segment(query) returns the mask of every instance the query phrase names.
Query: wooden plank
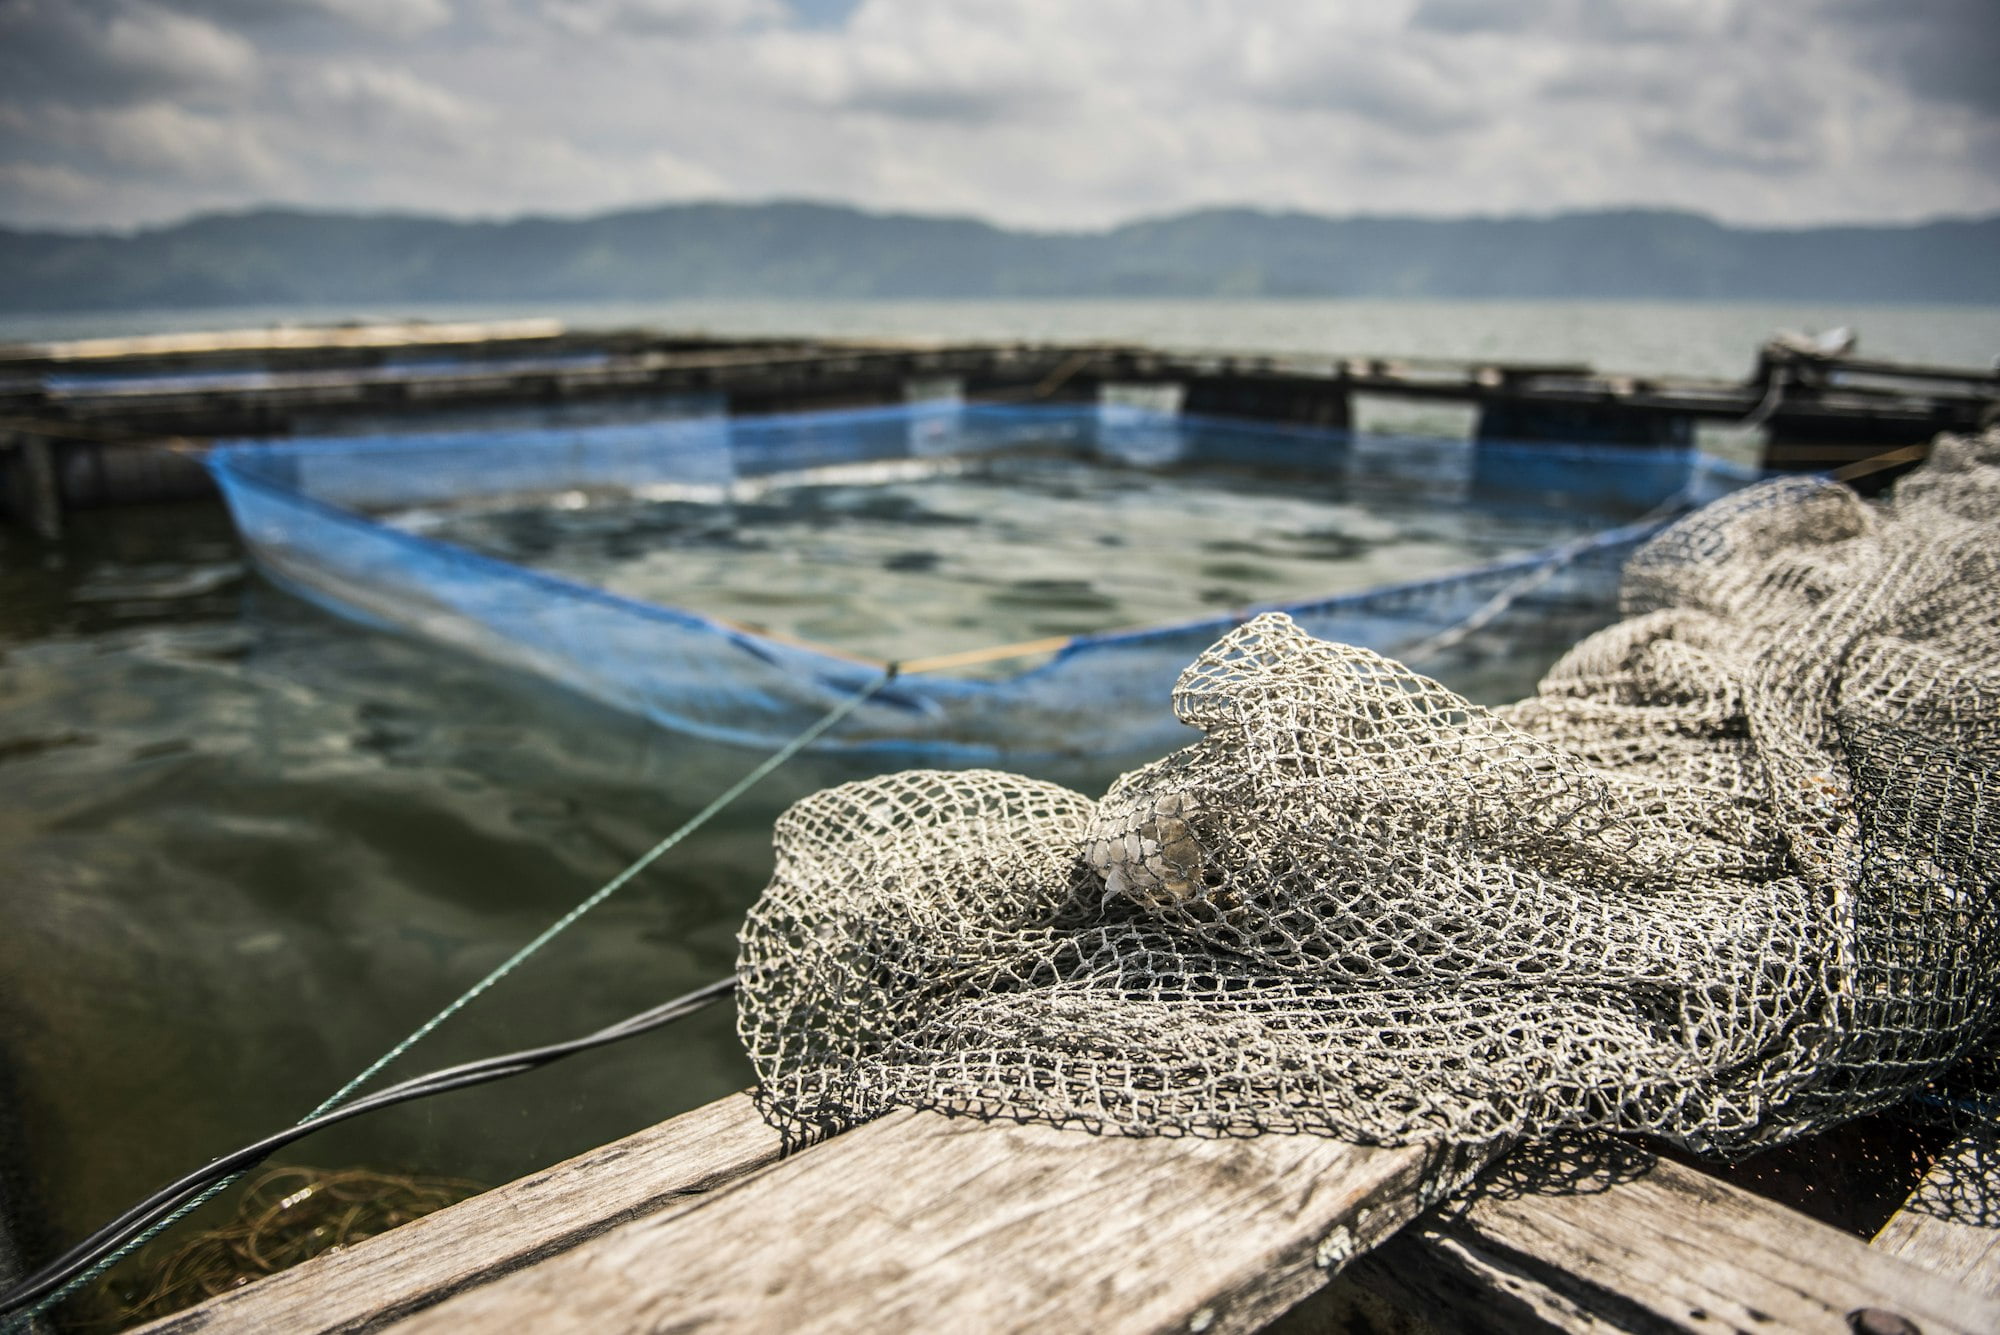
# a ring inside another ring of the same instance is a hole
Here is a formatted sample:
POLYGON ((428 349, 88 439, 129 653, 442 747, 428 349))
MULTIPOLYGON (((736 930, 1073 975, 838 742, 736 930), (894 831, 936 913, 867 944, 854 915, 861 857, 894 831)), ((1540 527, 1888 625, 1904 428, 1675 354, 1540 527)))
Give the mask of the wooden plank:
MULTIPOLYGON (((1411 1229, 1379 1260, 1378 1271, 1417 1249, 1422 1259, 1408 1269, 1433 1276, 1434 1283, 1403 1283, 1399 1297, 1464 1294, 1455 1311, 1477 1310, 1477 1328, 1496 1331, 1796 1331, 1848 1335, 1850 1313, 1868 1308, 1905 1318, 1923 1333, 2000 1331, 2000 1303, 1846 1234, 1695 1170, 1666 1160, 1564 1193, 1486 1192, 1411 1229)), ((1447 1327, 1454 1318, 1448 1309, 1438 1319, 1447 1327)))
POLYGON ((1590 1310, 1548 1285, 1524 1266, 1474 1250, 1449 1235, 1413 1225, 1354 1262, 1332 1282, 1265 1331, 1264 1335, 1437 1335, 1468 1331, 1513 1335, 1525 1332, 1565 1332, 1569 1335, 1623 1335, 1632 1329, 1590 1310))
POLYGON ((1341 1279, 1291 1313, 1270 1335, 1324 1335, 1361 1328, 1398 1335, 1470 1330, 1504 1334, 1556 1331, 1601 1335, 1616 1331, 1815 1331, 1848 1335, 1850 1313, 1866 1308, 1903 1317, 1924 1332, 2000 1329, 2000 1308, 1980 1295, 1771 1202, 1676 1164, 1638 1160, 1599 1178, 1583 1177, 1570 1194, 1483 1194, 1442 1207, 1350 1266, 1341 1279))
POLYGON ((1952 1279, 1977 1292, 2000 1297, 2000 1137, 1989 1131, 1976 1131, 1955 1142, 1943 1152, 1901 1210, 1890 1219, 1874 1240, 1875 1247, 1952 1279))
POLYGON ((146 1332, 340 1332, 364 1330, 430 1306, 466 1288, 505 1274, 641 1216, 671 1211, 775 1161, 780 1139, 759 1117, 747 1096, 737 1094, 366 1241, 316 1259, 142 1328, 146 1332))
POLYGON ((924 1329, 1255 1330, 1284 1314, 1286 1332, 1340 1329, 1357 1287, 1405 1313, 1409 1330, 1848 1330, 1847 1313, 1871 1307, 1910 1319, 1925 1333, 2000 1330, 2000 1304, 1876 1247, 1677 1164, 1655 1162, 1565 1195, 1489 1191, 1405 1231, 1355 1265, 1349 1282, 1300 1307, 1331 1273, 1390 1236, 1470 1165, 1427 1150, 1374 1150, 1313 1137, 1143 1140, 899 1112, 772 1167, 777 1140, 739 1095, 548 1171, 145 1328, 160 1332, 528 1329, 610 1331, 680 1325, 738 1331, 924 1329))
POLYGON ((835 1139, 669 1215, 635 1221, 527 1270, 458 1296, 393 1327, 400 1335, 492 1329, 594 1332, 647 1330, 758 1331, 1256 1331, 1323 1284, 1332 1271, 1400 1228, 1463 1163, 1427 1149, 1376 1150, 1306 1135, 1234 1139, 1138 1139, 899 1111, 835 1139))
POLYGON ((418 347, 441 344, 460 344, 552 339, 566 332, 563 322, 551 319, 526 318, 501 321, 440 323, 416 322, 331 326, 276 326, 263 328, 94 338, 32 345, 36 354, 56 362, 171 355, 182 356, 227 352, 418 347))

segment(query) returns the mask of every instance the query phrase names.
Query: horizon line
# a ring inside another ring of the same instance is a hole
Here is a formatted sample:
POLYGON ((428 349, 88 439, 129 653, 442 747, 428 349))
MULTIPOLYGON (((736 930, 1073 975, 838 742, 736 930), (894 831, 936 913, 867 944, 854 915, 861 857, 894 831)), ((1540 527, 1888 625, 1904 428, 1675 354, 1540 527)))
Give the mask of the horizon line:
POLYGON ((268 214, 360 220, 413 220, 464 226, 508 226, 530 223, 579 224, 632 215, 699 210, 818 209, 875 218, 973 224, 1016 235, 1055 237, 1103 236, 1129 228, 1211 214, 1239 214, 1333 222, 1382 222, 1420 224, 1550 222, 1568 218, 1644 215, 1689 218, 1733 232, 1794 233, 1840 230, 1908 230, 1939 225, 1971 225, 2000 222, 2000 211, 1982 214, 1940 214, 1905 220, 1855 219, 1782 224, 1735 222, 1696 208, 1661 204, 1629 203, 1568 207, 1543 211, 1391 212, 1324 212, 1301 207, 1276 207, 1245 202, 1198 204, 1171 211, 1138 214, 1121 221, 1088 226, 1046 227, 1006 223, 967 212, 927 212, 901 207, 881 207, 827 198, 779 195, 763 198, 697 198, 607 207, 585 212, 456 213, 401 206, 354 208, 275 201, 197 210, 170 220, 67 228, 0 219, 0 231, 84 239, 130 239, 210 221, 268 214))

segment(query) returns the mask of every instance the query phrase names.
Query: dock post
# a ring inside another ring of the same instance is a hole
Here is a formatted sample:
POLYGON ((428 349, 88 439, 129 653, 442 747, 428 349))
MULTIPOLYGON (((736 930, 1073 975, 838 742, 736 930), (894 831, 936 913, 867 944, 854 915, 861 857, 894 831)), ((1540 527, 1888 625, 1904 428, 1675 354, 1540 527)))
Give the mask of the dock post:
POLYGON ((1339 378, 1289 376, 1273 373, 1244 373, 1225 368, 1221 373, 1198 375, 1188 381, 1182 410, 1189 414, 1229 416, 1339 431, 1351 428, 1351 409, 1347 385, 1339 378))
POLYGON ((16 432, 5 443, 10 443, 13 466, 8 480, 15 517, 26 522, 38 536, 50 540, 60 538, 62 531, 61 499, 50 442, 46 437, 16 432))
POLYGON ((1476 440, 1544 443, 1595 444, 1655 448, 1692 449, 1695 444, 1694 420, 1692 415, 1636 409, 1613 401, 1600 403, 1553 401, 1538 401, 1532 398, 1494 395, 1482 405, 1476 431, 1476 440))

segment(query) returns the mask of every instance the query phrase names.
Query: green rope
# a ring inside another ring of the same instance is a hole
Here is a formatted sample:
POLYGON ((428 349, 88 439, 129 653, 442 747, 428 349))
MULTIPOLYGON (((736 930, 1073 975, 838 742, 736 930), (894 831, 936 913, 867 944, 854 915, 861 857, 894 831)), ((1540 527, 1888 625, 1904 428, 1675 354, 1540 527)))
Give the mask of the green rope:
MULTIPOLYGON (((771 755, 682 824, 369 1065, 299 1121, 309 1121, 344 1103, 357 1089, 428 1036, 434 1030, 519 967, 570 926, 609 897, 761 781, 847 717, 898 675, 898 666, 891 663, 883 674, 842 702, 771 755)), ((244 1177, 241 1172, 216 1183, 132 1239, 36 1305, 8 1320, 6 1331, 27 1331, 30 1323, 96 1279, 127 1256, 244 1177)))

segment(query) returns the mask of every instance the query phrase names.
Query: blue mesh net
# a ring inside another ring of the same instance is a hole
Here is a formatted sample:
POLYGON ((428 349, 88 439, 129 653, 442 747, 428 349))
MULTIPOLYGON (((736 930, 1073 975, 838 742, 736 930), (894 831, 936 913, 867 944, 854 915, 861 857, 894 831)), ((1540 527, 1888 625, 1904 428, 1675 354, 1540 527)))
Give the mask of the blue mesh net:
POLYGON ((227 443, 210 454, 210 465, 260 566, 278 582, 347 616, 417 634, 547 678, 673 729, 725 742, 774 746, 881 674, 881 663, 676 607, 632 599, 397 527, 385 515, 418 507, 551 503, 604 491, 720 499, 746 480, 861 463, 981 456, 1055 447, 1120 466, 1160 469, 1216 467, 1338 477, 1352 492, 1417 486, 1445 517, 1455 508, 1508 501, 1568 506, 1572 532, 1580 513, 1596 532, 1561 547, 1389 587, 1238 608, 1169 625, 1075 636, 1000 676, 928 672, 900 677, 853 714, 821 745, 940 761, 1137 754, 1180 744, 1186 736, 1165 705, 1178 672, 1229 627, 1262 610, 1283 609, 1314 636, 1360 644, 1395 657, 1484 611, 1479 633, 1450 649, 1459 656, 1504 654, 1515 641, 1565 644, 1612 618, 1620 564, 1658 521, 1632 522, 1637 512, 1680 494, 1693 500, 1737 481, 1694 452, 1514 445, 1379 437, 1088 406, 989 406, 943 401, 883 409, 736 419, 715 416, 596 426, 227 443), (1493 602, 1511 589, 1521 591, 1496 617, 1493 602))

